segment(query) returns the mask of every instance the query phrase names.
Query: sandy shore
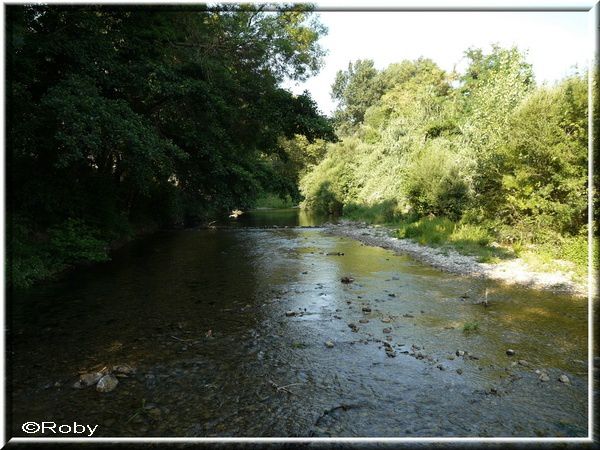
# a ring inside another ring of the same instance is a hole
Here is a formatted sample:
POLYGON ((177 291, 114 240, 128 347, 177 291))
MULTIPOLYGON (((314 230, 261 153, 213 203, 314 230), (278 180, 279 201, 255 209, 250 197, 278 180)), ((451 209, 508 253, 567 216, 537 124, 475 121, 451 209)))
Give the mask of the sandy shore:
POLYGON ((451 249, 440 249, 419 244, 409 239, 400 239, 392 236, 391 230, 385 227, 373 226, 357 222, 343 221, 338 224, 329 224, 326 228, 332 234, 356 239, 368 245, 380 247, 393 250, 399 253, 407 254, 420 261, 447 272, 502 281, 507 283, 581 296, 587 296, 589 286, 573 281, 573 274, 566 271, 544 272, 533 271, 522 259, 518 258, 502 261, 498 263, 486 263, 478 262, 476 257, 463 255, 451 249))

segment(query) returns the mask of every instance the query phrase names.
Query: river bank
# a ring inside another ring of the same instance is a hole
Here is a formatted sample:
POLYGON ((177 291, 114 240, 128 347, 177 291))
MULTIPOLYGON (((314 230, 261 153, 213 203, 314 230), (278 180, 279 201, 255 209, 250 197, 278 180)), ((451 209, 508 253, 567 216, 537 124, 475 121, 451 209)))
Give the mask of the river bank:
POLYGON ((558 270, 550 272, 534 271, 523 259, 519 258, 506 259, 496 263, 479 262, 475 256, 461 254, 451 248, 445 247, 433 247, 419 244, 410 239, 400 239, 392 235, 393 230, 383 226, 370 225, 365 222, 343 220, 336 224, 327 224, 326 229, 331 234, 355 239, 367 245, 380 247, 409 255, 415 259, 430 265, 443 271, 480 278, 496 280, 512 284, 580 296, 588 296, 588 285, 576 279, 574 272, 567 270, 558 270))

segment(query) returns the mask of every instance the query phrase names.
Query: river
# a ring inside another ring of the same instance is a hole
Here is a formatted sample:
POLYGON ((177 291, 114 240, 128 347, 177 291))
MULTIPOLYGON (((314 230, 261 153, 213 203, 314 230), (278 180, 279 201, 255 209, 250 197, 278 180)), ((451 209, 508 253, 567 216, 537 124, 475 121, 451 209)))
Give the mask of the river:
POLYGON ((422 437, 443 436, 587 436, 587 300, 443 273, 404 256, 328 234, 317 219, 292 209, 249 212, 227 227, 166 231, 132 243, 116 252, 110 262, 78 270, 65 277, 10 296, 9 384, 11 415, 9 425, 15 436, 29 436, 20 429, 26 421, 97 424, 96 436, 220 436, 318 436, 422 437), (121 378, 114 392, 100 393, 93 388, 73 389, 79 373, 115 364, 129 364, 137 373, 121 378), (479 304, 487 288, 489 307, 479 304), (341 283, 341 277, 352 277, 355 282, 341 283), (569 384, 557 380, 566 374, 569 384), (540 381, 541 374, 547 374, 549 381, 540 381))

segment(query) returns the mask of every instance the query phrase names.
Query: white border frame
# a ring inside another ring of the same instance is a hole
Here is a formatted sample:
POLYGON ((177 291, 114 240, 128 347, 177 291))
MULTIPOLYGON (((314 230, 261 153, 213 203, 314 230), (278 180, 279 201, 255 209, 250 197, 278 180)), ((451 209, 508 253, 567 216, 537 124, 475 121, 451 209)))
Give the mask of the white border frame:
MULTIPOLYGON (((252 437, 230 438, 193 438, 175 437, 139 438, 135 437, 69 438, 16 437, 6 441, 5 417, 9 413, 5 410, 6 378, 5 358, 0 358, 0 403, 2 410, 0 417, 0 445, 13 444, 78 443, 94 444, 109 443, 264 443, 383 443, 502 443, 548 444, 553 443, 573 444, 580 443, 592 444, 594 427, 593 382, 593 301, 598 289, 592 268, 593 234, 592 226, 594 217, 592 202, 594 194, 593 187, 593 111, 594 99, 592 95, 594 68, 600 64, 598 48, 600 12, 600 3, 594 0, 532 0, 504 2, 500 1, 466 0, 456 2, 452 0, 394 1, 375 1, 345 0, 343 7, 339 1, 325 0, 314 0, 318 11, 428 11, 432 12, 469 11, 495 12, 504 11, 573 11, 588 12, 592 42, 590 50, 590 60, 588 74, 588 226, 588 313, 588 436, 583 438, 515 437, 484 438, 478 437, 434 437, 428 438, 406 437, 359 438, 341 437, 337 438, 295 437, 258 438, 252 437)), ((0 49, 0 63, 2 78, 0 93, 3 103, 0 113, 0 134, 3 145, 5 141, 4 91, 5 85, 5 6, 29 3, 62 4, 141 4, 156 5, 163 4, 240 3, 229 0, 200 2, 191 0, 179 0, 171 3, 160 1, 124 2, 116 0, 103 0, 92 2, 83 0, 59 1, 10 1, 2 1, 0 12, 0 31, 2 38, 0 49)), ((5 253, 5 158, 0 158, 0 172, 3 193, 0 197, 0 234, 2 238, 0 245, 0 257, 4 269, 5 253)), ((0 293, 0 323, 5 324, 5 269, 0 274, 0 281, 4 287, 0 293)), ((4 332, 0 338, 0 355, 6 355, 4 332)), ((253 0, 242 0, 241 3, 260 4, 266 2, 253 0)), ((595 82, 600 90, 600 79, 595 82)), ((284 3, 279 0, 268 3, 284 3)))

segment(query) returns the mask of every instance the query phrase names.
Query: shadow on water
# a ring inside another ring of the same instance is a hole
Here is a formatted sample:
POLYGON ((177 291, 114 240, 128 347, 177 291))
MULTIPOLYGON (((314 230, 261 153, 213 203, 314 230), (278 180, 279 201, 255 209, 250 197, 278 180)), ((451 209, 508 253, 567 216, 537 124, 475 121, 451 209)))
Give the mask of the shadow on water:
POLYGON ((169 231, 125 247, 111 262, 75 273, 61 281, 46 284, 11 299, 11 365, 12 431, 22 437, 21 424, 30 420, 98 424, 97 436, 583 436, 587 434, 587 309, 586 300, 497 284, 443 273, 403 256, 309 228, 260 229, 265 226, 311 226, 323 223, 300 215, 298 210, 263 210, 245 214, 236 228, 169 231), (71 387, 81 372, 125 362, 137 368, 137 374, 121 379, 113 393, 71 387), (478 304, 486 287, 489 293, 489 308, 478 304), (540 381, 537 371, 548 373, 549 381, 540 381), (354 277, 353 284, 340 283, 343 276, 354 277), (569 385, 558 381, 559 375, 568 375, 569 385), (468 323, 477 325, 474 332, 464 332, 468 323), (506 354, 508 347, 517 352, 512 358, 506 354))
POLYGON ((319 226, 325 223, 337 223, 337 216, 331 215, 319 214, 297 208, 273 209, 265 208, 246 212, 236 219, 231 218, 225 221, 219 222, 230 226, 247 227, 307 227, 312 227, 319 226))

